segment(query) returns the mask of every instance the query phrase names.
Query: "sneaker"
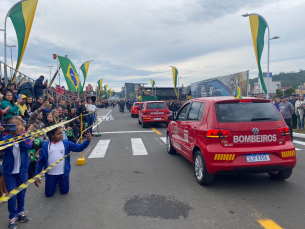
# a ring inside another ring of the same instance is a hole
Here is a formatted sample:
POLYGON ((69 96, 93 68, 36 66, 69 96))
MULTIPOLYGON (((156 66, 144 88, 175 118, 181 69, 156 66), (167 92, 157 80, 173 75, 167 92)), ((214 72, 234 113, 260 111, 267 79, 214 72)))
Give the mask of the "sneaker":
POLYGON ((18 214, 19 221, 22 223, 26 222, 30 219, 24 214, 26 213, 22 212, 18 214))
POLYGON ((10 219, 8 227, 8 229, 16 229, 17 227, 18 217, 16 217, 11 219, 10 219))

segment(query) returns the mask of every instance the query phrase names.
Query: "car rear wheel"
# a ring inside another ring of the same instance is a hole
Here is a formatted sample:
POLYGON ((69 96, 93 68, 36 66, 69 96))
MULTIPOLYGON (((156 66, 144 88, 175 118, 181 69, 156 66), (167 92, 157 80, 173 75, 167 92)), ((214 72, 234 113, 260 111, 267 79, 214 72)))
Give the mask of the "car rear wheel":
POLYGON ((166 143, 167 151, 168 153, 173 155, 174 153, 175 155, 176 151, 173 147, 171 143, 171 140, 169 132, 167 135, 166 143))
POLYGON ((287 169, 287 170, 272 172, 270 172, 268 173, 271 178, 278 180, 283 180, 287 179, 291 176, 292 172, 292 169, 287 169))
POLYGON ((214 175, 208 173, 205 162, 204 158, 200 150, 199 150, 195 153, 194 158, 194 171, 196 179, 199 184, 204 186, 209 184, 213 183, 214 177, 214 175))

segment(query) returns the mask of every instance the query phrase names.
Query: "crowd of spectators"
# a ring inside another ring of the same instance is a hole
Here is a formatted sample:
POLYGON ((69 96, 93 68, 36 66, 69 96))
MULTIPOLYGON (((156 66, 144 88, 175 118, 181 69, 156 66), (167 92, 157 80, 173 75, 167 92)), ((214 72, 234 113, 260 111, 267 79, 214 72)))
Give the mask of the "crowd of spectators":
MULTIPOLYGON (((97 110, 97 107, 107 107, 112 103, 101 99, 97 101, 95 96, 91 96, 84 93, 79 96, 78 92, 73 92, 65 89, 61 95, 55 93, 55 87, 48 87, 47 81, 44 81, 44 77, 40 76, 33 84, 29 82, 25 82, 21 85, 17 85, 9 82, 6 88, 1 82, 0 85, 0 124, 5 128, 11 119, 19 119, 24 125, 24 129, 22 134, 43 129, 68 120, 75 119, 63 126, 63 134, 65 139, 75 143, 79 138, 81 134, 81 121, 79 117, 82 113, 83 117, 83 130, 92 125, 95 120, 95 114, 88 114, 97 110)), ((31 158, 28 173, 30 179, 33 175, 35 171, 37 158, 44 142, 49 140, 47 134, 42 134, 33 141, 32 149, 28 150, 28 156, 31 158)), ((3 176, 3 172, 2 161, 5 153, 0 151, 0 197, 7 193, 3 176)), ((11 129, 5 129, 1 136, 9 135, 11 129)), ((92 127, 88 130, 92 133, 92 127)))

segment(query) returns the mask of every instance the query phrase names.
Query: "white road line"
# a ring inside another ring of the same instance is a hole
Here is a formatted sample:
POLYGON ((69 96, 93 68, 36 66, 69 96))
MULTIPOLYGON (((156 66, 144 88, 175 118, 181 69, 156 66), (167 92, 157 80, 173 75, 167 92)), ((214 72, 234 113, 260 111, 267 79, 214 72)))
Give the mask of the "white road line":
POLYGON ((295 148, 295 150, 300 150, 302 149, 295 148))
POLYGON ((148 154, 141 138, 132 138, 131 141, 132 145, 133 155, 148 155, 148 154))
POLYGON ((113 111, 111 110, 105 115, 107 116, 103 116, 105 117, 96 125, 92 128, 94 130, 103 120, 104 119, 113 111))
POLYGON ((103 158, 105 155, 109 145, 110 141, 110 139, 106 140, 100 140, 88 158, 103 158))
POLYGON ((125 133, 138 133, 151 132, 155 132, 152 130, 148 130, 150 131, 124 131, 110 132, 100 132, 100 134, 110 134, 125 133))
POLYGON ((305 145, 305 142, 294 140, 293 139, 293 143, 300 144, 301 145, 305 145))
POLYGON ((160 138, 166 145, 166 137, 160 137, 160 138))

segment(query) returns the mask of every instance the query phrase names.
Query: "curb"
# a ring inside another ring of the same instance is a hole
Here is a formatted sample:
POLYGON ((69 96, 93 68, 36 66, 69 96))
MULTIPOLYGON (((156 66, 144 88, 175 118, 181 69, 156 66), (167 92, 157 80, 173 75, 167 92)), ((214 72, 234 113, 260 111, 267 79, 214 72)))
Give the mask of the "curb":
POLYGON ((305 134, 304 134, 293 132, 293 137, 304 138, 305 140, 305 134))

